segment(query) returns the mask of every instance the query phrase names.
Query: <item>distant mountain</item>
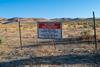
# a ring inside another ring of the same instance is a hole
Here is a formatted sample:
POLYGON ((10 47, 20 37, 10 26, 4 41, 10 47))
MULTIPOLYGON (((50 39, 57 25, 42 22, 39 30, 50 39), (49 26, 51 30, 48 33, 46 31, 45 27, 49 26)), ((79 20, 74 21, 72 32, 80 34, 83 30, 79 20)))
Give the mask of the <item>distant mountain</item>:
MULTIPOLYGON (((20 21, 21 22, 27 22, 25 23, 34 22, 38 22, 51 21, 60 21, 58 22, 67 21, 65 22, 70 21, 92 21, 94 19, 90 18, 56 18, 52 19, 38 18, 25 18, 13 17, 15 18, 10 18, 8 19, 4 18, 0 18, 0 23, 12 23, 20 21)), ((96 21, 100 21, 100 18, 96 18, 96 21)))
POLYGON ((0 23, 5 23, 6 24, 7 23, 18 22, 18 21, 23 22, 28 22, 26 23, 31 22, 38 22, 43 21, 47 21, 49 19, 41 18, 21 18, 16 17, 7 19, 3 18, 0 18, 0 23))
POLYGON ((50 19, 52 20, 63 21, 67 21, 72 19, 70 18, 53 18, 55 19, 50 19))
POLYGON ((53 20, 64 21, 74 21, 81 20, 85 20, 89 18, 56 18, 54 19, 50 19, 53 20))
POLYGON ((10 20, 8 21, 17 22, 17 21, 24 22, 29 22, 42 21, 47 19, 41 18, 11 18, 7 20, 10 20))

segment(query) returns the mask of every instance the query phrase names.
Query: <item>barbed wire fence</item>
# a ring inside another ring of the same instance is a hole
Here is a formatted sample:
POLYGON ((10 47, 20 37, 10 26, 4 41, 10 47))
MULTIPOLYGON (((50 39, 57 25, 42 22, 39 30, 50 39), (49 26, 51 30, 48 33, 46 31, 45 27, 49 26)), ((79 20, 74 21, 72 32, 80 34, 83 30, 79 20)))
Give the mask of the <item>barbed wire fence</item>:
MULTIPOLYGON (((55 40, 55 41, 50 40, 44 41, 47 39, 38 39, 37 36, 37 24, 19 24, 18 23, 16 24, 12 24, 13 28, 9 26, 11 26, 11 24, 4 24, 0 25, 1 26, 5 26, 1 28, 0 29, 0 33, 1 31, 0 38, 1 40, 0 41, 1 45, 0 43, 0 48, 1 50, 0 55, 1 59, 12 59, 22 57, 31 56, 32 59, 33 55, 35 57, 51 56, 56 56, 61 55, 59 56, 66 55, 77 55, 75 54, 81 55, 79 54, 85 55, 89 54, 91 55, 95 53, 95 49, 97 52, 97 41, 95 37, 95 44, 94 42, 94 38, 90 36, 88 37, 89 33, 90 34, 88 30, 89 30, 90 29, 86 28, 87 30, 84 30, 84 27, 83 27, 79 29, 74 27, 71 29, 66 29, 69 27, 64 28, 62 25, 62 32, 63 38, 59 40, 55 40), (56 48, 55 50, 51 49, 53 48, 52 46, 53 44, 56 48), (25 29, 24 25, 27 27, 25 29), (79 37, 78 35, 83 35, 79 37), (32 26, 31 28, 29 27, 32 26)), ((65 66, 74 67, 76 65, 76 67, 83 67, 81 66, 88 67, 94 67, 95 65, 95 63, 93 64, 71 64, 73 65, 67 64, 63 64, 59 66, 63 67, 67 67, 65 66)), ((48 66, 45 64, 39 64, 37 65, 33 65, 36 66, 42 67, 44 66, 48 66)), ((58 66, 55 64, 56 65, 48 64, 49 67, 49 65, 52 66, 58 66)), ((68 25, 71 27, 74 25, 68 25)), ((96 34, 93 36, 96 37, 96 34)), ((98 46, 98 50, 100 49, 98 46)), ((94 32, 96 29, 95 27, 94 32)), ((89 24, 85 25, 88 26, 88 25, 89 24)), ((32 66, 32 64, 29 65, 32 66)), ((97 67, 98 67, 100 66, 95 66, 97 67)), ((98 44, 99 46, 99 41, 98 44)), ((94 62, 96 61, 92 61, 94 62)), ((23 64, 22 66, 24 66, 23 64)))

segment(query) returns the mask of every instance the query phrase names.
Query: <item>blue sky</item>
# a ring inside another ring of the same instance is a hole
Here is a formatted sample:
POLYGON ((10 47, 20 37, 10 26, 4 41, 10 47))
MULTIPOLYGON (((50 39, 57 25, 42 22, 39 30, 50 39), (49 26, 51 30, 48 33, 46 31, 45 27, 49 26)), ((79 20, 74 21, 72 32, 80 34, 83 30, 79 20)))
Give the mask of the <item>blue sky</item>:
POLYGON ((60 18, 64 17, 69 18, 76 18, 78 17, 83 18, 92 17, 92 11, 96 11, 95 12, 96 17, 100 17, 100 0, 0 0, 0 17, 10 18, 15 17, 27 17, 42 18, 60 18))

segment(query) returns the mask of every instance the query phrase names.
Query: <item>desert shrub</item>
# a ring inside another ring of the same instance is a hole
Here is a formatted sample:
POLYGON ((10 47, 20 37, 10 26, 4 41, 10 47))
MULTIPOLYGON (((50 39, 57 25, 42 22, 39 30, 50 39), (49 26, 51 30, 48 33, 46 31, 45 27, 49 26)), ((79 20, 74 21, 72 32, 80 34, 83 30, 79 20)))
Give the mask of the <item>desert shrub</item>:
POLYGON ((0 43, 1 45, 2 41, 0 38, 0 43))
POLYGON ((92 30, 85 30, 81 32, 81 38, 84 39, 88 40, 93 38, 92 30))
POLYGON ((2 38, 1 36, 0 40, 0 44, 1 46, 4 42, 5 44, 5 38, 2 38))

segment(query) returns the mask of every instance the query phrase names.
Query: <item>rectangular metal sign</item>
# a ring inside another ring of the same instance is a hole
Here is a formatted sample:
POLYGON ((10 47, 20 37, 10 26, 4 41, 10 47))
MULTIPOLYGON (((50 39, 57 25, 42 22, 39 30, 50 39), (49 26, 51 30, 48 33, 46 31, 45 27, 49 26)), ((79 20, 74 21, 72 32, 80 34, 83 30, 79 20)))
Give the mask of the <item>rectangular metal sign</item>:
POLYGON ((59 22, 38 22, 38 38, 49 39, 61 39, 62 37, 62 24, 59 22))

